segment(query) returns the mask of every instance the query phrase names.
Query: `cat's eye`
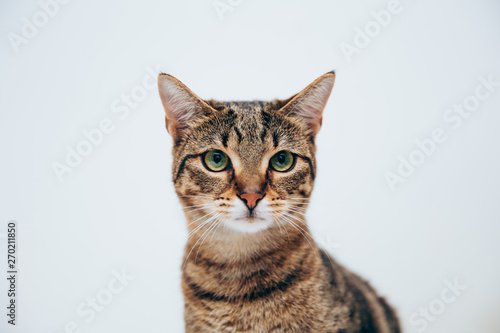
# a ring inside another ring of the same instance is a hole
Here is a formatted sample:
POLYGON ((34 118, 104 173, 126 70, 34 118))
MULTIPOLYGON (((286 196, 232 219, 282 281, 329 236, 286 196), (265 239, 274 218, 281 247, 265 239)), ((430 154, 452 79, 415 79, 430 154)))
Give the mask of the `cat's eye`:
POLYGON ((281 151, 276 154, 272 157, 270 161, 270 165, 272 169, 281 172, 285 172, 290 170, 293 168, 295 160, 294 156, 289 152, 287 151, 281 151))
POLYGON ((222 171, 228 166, 229 162, 229 157, 223 152, 219 150, 211 150, 204 154, 203 159, 206 168, 210 170, 211 171, 217 172, 222 171))

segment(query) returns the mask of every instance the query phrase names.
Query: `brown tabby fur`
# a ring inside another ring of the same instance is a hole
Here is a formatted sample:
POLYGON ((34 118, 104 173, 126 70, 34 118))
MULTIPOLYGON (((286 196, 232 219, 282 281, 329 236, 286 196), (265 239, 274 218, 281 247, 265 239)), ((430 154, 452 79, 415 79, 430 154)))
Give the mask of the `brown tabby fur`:
MULTIPOLYGON (((339 265, 326 253, 319 248, 310 235, 304 216, 313 187, 316 172, 315 149, 315 135, 321 123, 321 111, 306 114, 316 116, 308 119, 299 108, 306 108, 319 102, 313 98, 324 80, 331 80, 330 90, 335 76, 332 72, 324 75, 300 93, 287 100, 239 102, 202 101, 177 79, 165 74, 159 76, 160 94, 167 113, 167 126, 174 139, 172 176, 179 199, 185 209, 190 235, 187 243, 182 273, 182 289, 185 300, 185 326, 188 333, 207 332, 401 332, 396 314, 383 298, 379 297, 368 283, 339 265), (245 188, 253 188, 263 192, 273 211, 273 224, 268 228, 255 233, 245 233, 226 227, 227 209, 240 199, 237 194, 245 188), (227 152, 233 165, 225 172, 210 172, 204 166, 199 156, 212 148, 227 152), (297 155, 295 167, 285 174, 268 170, 269 158, 280 150, 287 150, 297 155), (202 225, 218 212, 218 218, 202 225)), ((329 93, 321 100, 326 103, 329 93)))

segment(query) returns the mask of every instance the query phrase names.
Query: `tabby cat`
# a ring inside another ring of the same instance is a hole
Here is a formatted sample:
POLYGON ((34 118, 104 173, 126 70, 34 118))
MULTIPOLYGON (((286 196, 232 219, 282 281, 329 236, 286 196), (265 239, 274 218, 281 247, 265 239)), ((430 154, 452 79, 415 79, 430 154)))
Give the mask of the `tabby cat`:
POLYGON ((315 139, 322 122, 322 113, 333 87, 335 78, 334 72, 329 72, 317 79, 301 92, 286 100, 230 102, 200 99, 175 77, 160 73, 158 80, 160 96, 166 113, 166 126, 173 139, 173 182, 187 219, 189 235, 182 266, 182 290, 185 301, 185 327, 187 333, 206 332, 400 332, 397 316, 383 298, 379 297, 369 284, 337 263, 314 242, 308 230, 304 215, 309 202, 316 174, 315 139))

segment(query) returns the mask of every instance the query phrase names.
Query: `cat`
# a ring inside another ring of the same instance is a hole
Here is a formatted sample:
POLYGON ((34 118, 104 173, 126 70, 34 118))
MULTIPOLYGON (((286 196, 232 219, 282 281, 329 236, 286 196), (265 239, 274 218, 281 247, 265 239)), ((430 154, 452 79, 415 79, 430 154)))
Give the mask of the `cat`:
POLYGON ((173 182, 187 220, 189 234, 182 266, 182 290, 185 302, 184 307, 185 329, 187 333, 204 332, 377 332, 392 333, 401 332, 397 315, 384 298, 378 296, 369 284, 340 265, 315 244, 304 219, 316 176, 315 139, 322 122, 322 114, 334 84, 335 72, 327 72, 299 93, 286 100, 233 102, 223 102, 201 99, 176 78, 167 74, 159 74, 158 81, 160 97, 166 113, 166 127, 173 140, 173 182))

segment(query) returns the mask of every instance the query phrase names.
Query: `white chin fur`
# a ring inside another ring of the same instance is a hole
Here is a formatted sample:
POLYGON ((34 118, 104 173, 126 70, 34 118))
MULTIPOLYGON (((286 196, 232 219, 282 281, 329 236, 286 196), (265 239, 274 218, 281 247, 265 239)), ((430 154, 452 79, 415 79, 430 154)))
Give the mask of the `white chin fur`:
POLYGON ((271 226, 272 222, 267 220, 261 219, 247 219, 241 218, 243 219, 229 220, 225 221, 224 224, 227 228, 244 233, 256 233, 260 231, 264 230, 271 226))
POLYGON ((268 206, 268 201, 264 198, 257 206, 254 211, 254 218, 247 218, 248 214, 248 209, 242 201, 238 199, 233 202, 233 207, 229 210, 230 216, 224 223, 227 228, 244 233, 256 233, 269 228, 272 224, 272 215, 268 206))

